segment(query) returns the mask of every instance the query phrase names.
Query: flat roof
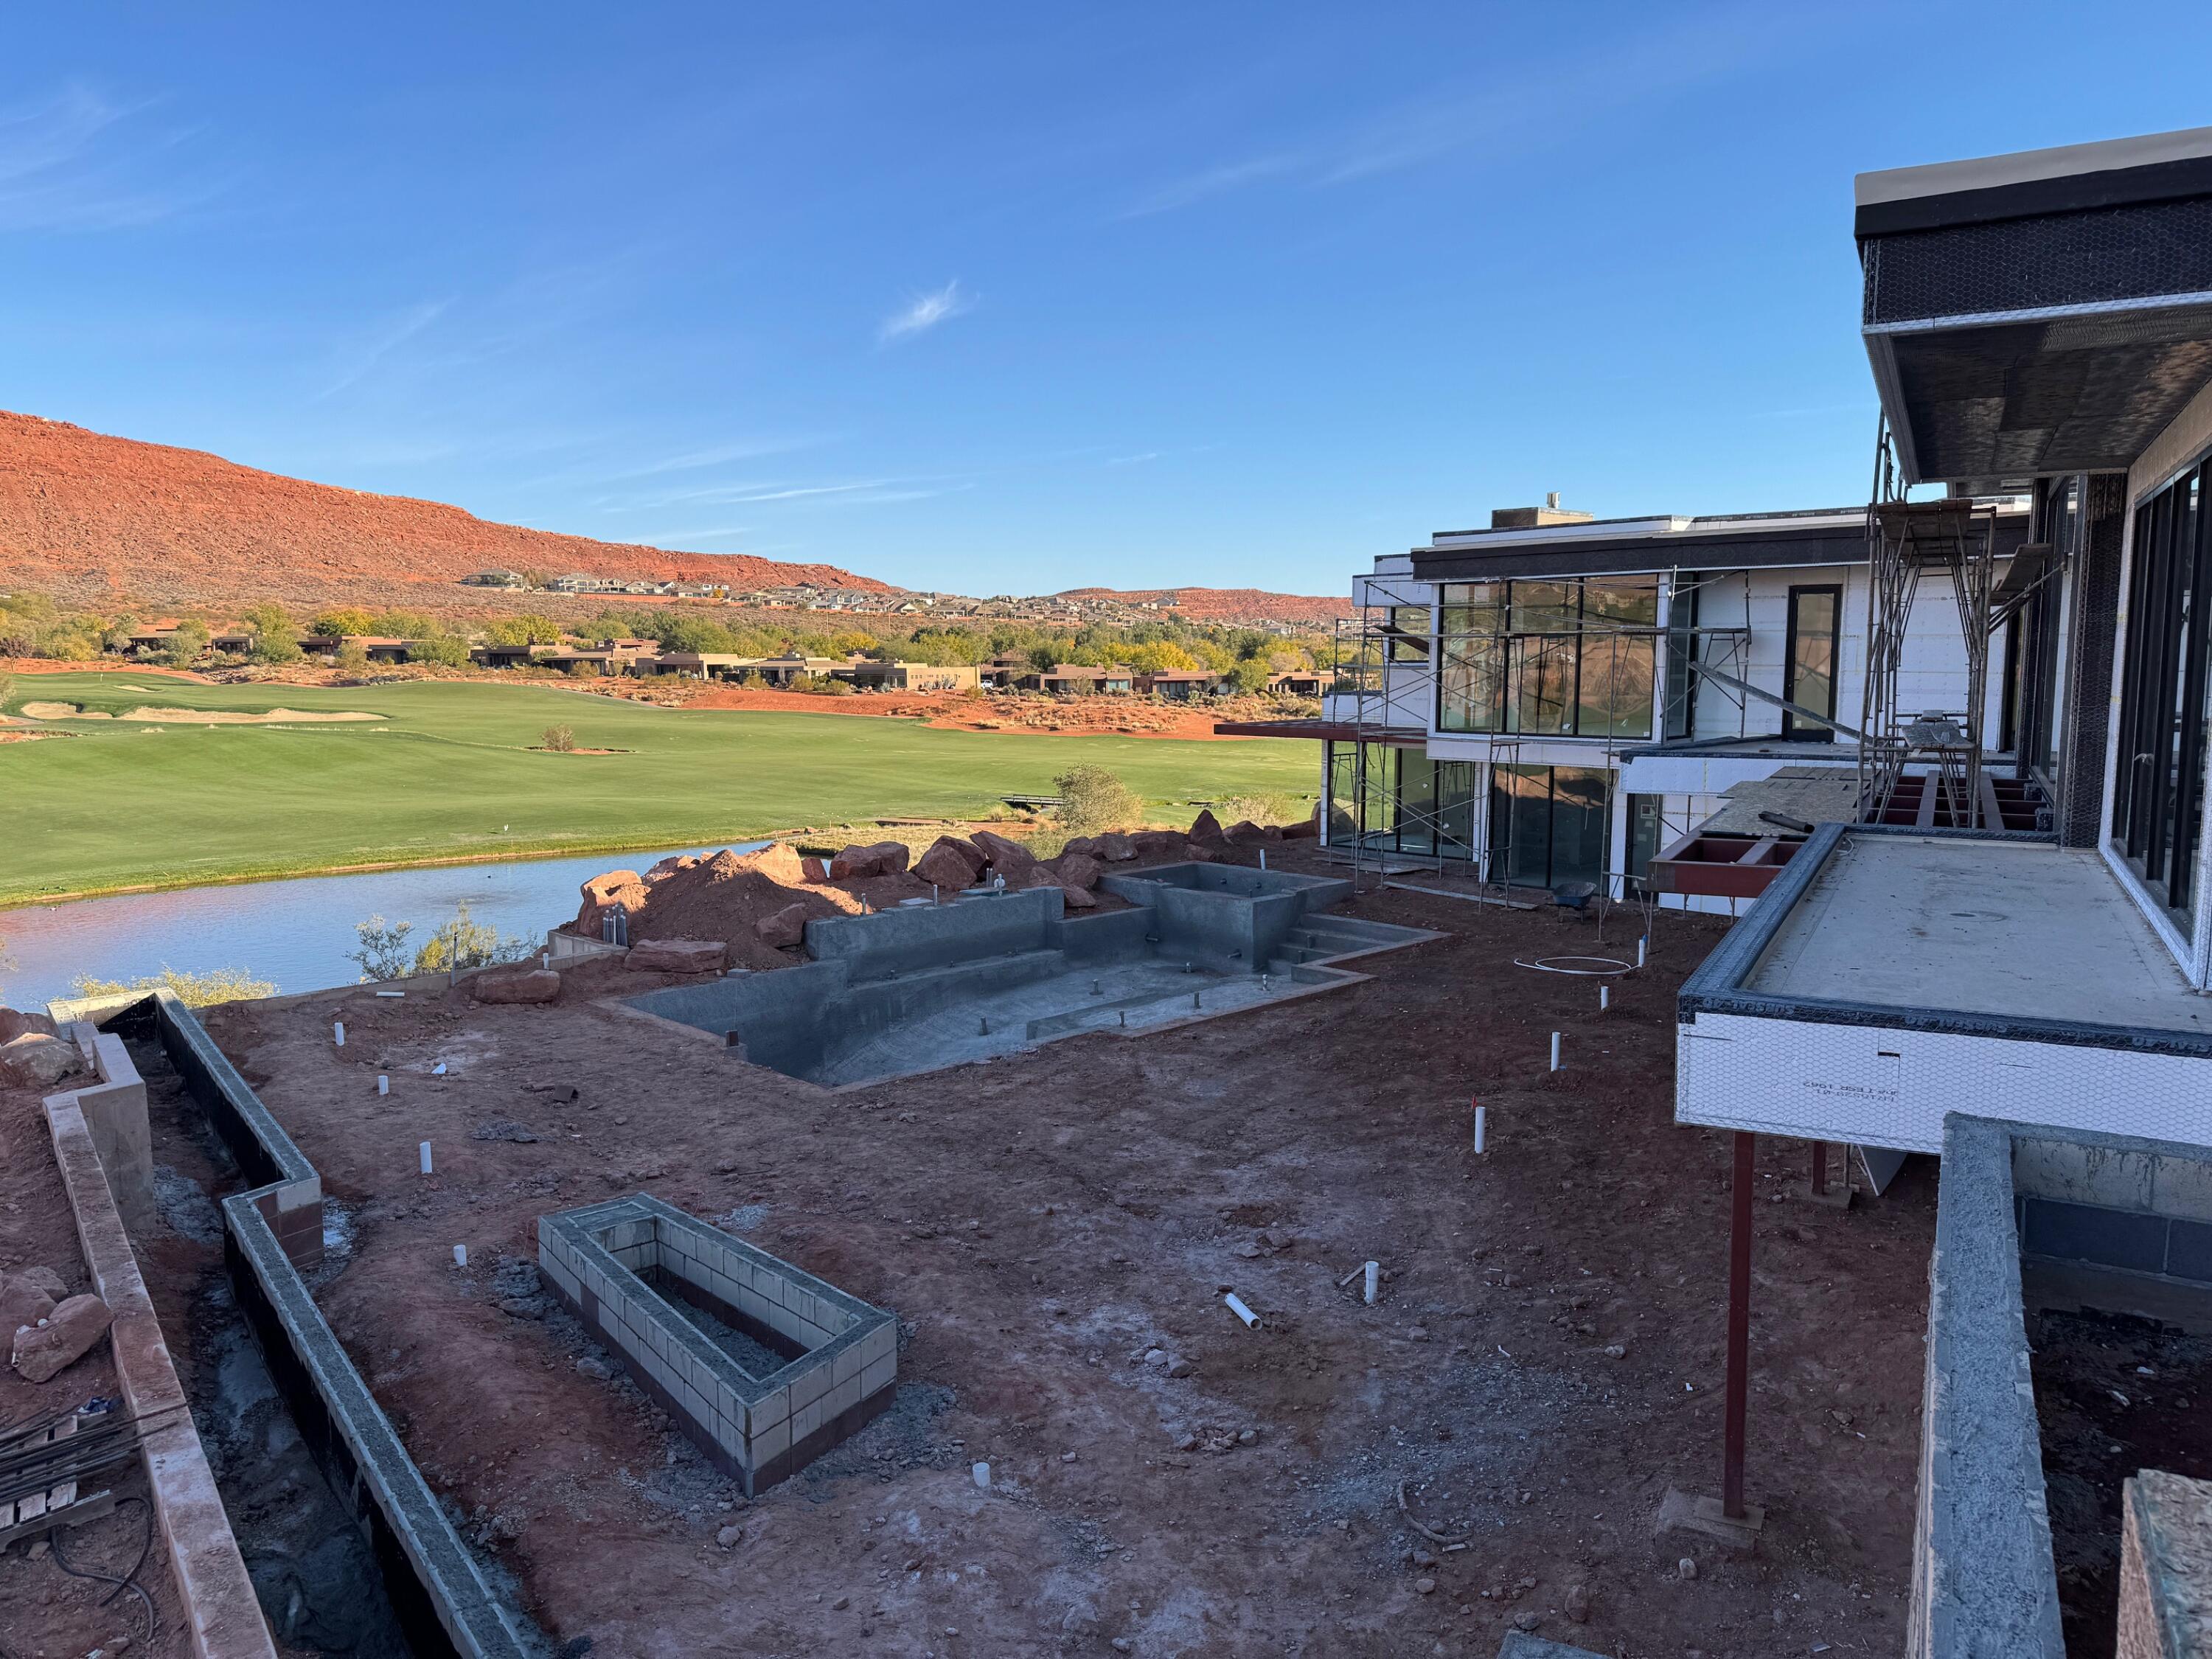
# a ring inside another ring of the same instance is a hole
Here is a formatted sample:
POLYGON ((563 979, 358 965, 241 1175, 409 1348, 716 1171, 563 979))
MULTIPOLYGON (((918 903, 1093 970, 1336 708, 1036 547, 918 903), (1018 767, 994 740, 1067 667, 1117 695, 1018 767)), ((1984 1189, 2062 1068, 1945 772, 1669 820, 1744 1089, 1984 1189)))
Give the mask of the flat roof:
POLYGON ((2212 1001, 2191 991, 2149 924, 2097 853, 2043 842, 1858 833, 1844 836, 1738 987, 1747 994, 1867 1005, 1922 1012, 1946 1011, 2015 1018, 2212 1036, 2212 1001))
POLYGON ((1855 177, 1856 232, 1863 237, 2016 216, 2163 199, 2203 189, 2212 167, 2212 126, 1863 173, 1855 177))

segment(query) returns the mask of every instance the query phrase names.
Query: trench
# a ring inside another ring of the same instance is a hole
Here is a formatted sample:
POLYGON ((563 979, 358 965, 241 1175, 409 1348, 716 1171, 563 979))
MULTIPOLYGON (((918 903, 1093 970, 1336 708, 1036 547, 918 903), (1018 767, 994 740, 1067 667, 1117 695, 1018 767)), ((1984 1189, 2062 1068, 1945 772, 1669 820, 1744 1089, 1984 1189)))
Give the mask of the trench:
MULTIPOLYGON (((163 1229, 176 1238, 134 1240, 154 1273, 190 1261, 196 1269, 182 1330, 171 1333, 197 1430, 271 1635, 287 1650, 359 1659, 410 1659, 412 1653, 374 1550, 314 1457, 289 1401, 272 1374, 225 1260, 221 1200, 250 1185, 151 1030, 124 1030, 125 1045, 147 1087, 158 1159, 155 1192, 163 1229)), ((325 1237, 333 1249, 325 1273, 343 1267, 343 1238, 325 1237)))

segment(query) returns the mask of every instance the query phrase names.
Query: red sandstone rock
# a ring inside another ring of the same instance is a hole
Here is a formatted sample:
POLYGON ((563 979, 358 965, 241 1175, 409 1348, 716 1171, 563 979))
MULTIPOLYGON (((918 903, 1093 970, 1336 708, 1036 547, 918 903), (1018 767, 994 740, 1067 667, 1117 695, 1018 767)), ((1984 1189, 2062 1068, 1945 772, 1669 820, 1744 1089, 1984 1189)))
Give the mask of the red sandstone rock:
POLYGON ((71 1297, 56 1306, 46 1317, 46 1324, 15 1332, 11 1363, 16 1370, 31 1382, 44 1383, 90 1350, 106 1334, 113 1316, 100 1298, 88 1294, 71 1297))
MULTIPOLYGON (((633 915, 644 907, 651 887, 634 871, 618 870, 592 878, 580 885, 582 902, 572 930, 587 939, 604 939, 604 918, 617 910, 633 915)), ((665 879, 669 872, 665 872, 657 878, 665 879)))
POLYGON ((562 988, 560 973, 548 969, 531 969, 520 972, 485 972, 472 976, 468 981, 471 997, 476 1002, 489 1004, 544 1004, 557 1000, 562 988))
POLYGON ((920 880, 930 882, 945 890, 959 890, 973 885, 982 866, 981 854, 968 843, 941 836, 913 866, 913 874, 920 880))
POLYGON ((39 1321, 49 1317, 56 1305, 56 1298, 46 1287, 22 1273, 0 1276, 0 1338, 10 1340, 19 1327, 35 1327, 39 1321))
POLYGON ((0 1079, 25 1086, 50 1087, 76 1071, 82 1064, 82 1055, 74 1042, 55 1036, 28 1033, 0 1045, 0 1079))
POLYGON ((1079 887, 1063 884, 1063 892, 1066 907, 1071 909, 1089 909, 1097 908, 1098 901, 1091 892, 1079 887))
POLYGON ((878 843, 850 845, 835 856, 829 867, 829 878, 835 883, 904 873, 908 866, 908 851, 902 842, 888 842, 878 843))
POLYGON ((684 973, 718 972, 726 964, 728 951, 725 941, 672 939, 645 940, 631 946, 625 965, 640 971, 684 973))
POLYGON ((1064 851, 1060 856, 1047 862, 1046 866, 1062 885, 1087 892, 1097 886, 1103 872, 1103 866, 1097 859, 1085 853, 1064 851))
POLYGON ((795 902, 788 906, 763 917, 756 924, 755 931, 760 939, 769 946, 781 949, 798 946, 803 943, 805 927, 810 915, 807 904, 795 902))
POLYGON ((806 867, 807 862, 788 843, 776 842, 751 854, 738 856, 745 867, 757 871, 783 885, 796 886, 815 878, 809 876, 806 867))
POLYGON ((1029 848, 1020 843, 988 830, 978 830, 972 836, 974 846, 982 853, 992 872, 1006 876, 1010 885, 1013 884, 1016 874, 1033 867, 1038 861, 1029 848))
POLYGON ((672 855, 659 861, 645 872, 644 880, 649 884, 696 866, 703 860, 697 855, 672 855))
POLYGON ((1148 860, 1180 859, 1188 855, 1188 842, 1179 831, 1144 830, 1134 833, 1128 837, 1134 856, 1148 860))
POLYGON ((1241 820, 1224 831, 1231 842, 1279 842, 1283 837, 1283 831, 1273 826, 1264 826, 1248 819, 1241 820))
POLYGON ((1316 815, 1282 827, 1281 834, 1285 840, 1317 838, 1319 832, 1319 820, 1316 815))
POLYGON ((1095 852, 1096 843, 1093 838, 1086 836, 1071 837, 1063 846, 1062 854, 1079 853, 1091 854, 1095 852))
POLYGON ((1108 831, 1095 838, 1092 845, 1088 850, 1095 856, 1106 862, 1121 862, 1132 860, 1138 856, 1137 849, 1129 835, 1115 831, 1108 831))
POLYGON ((0 1044, 9 1042, 24 1035, 57 1036, 57 1027, 51 1018, 41 1013, 0 1006, 0 1044))
POLYGON ((1204 844, 1218 844, 1227 838, 1216 816, 1209 809, 1201 811, 1193 823, 1188 838, 1194 842, 1204 844))

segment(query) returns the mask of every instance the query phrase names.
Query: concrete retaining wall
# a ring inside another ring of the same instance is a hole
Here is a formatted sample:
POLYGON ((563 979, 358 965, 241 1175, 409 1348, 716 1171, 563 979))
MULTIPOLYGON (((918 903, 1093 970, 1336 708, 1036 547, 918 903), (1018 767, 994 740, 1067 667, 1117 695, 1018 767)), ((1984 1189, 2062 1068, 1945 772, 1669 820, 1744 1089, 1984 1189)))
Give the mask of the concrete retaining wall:
POLYGON ((1959 1659, 1999 1654, 2022 1659, 2064 1659, 2058 1597, 2022 1308, 2018 1237, 2014 1230, 2011 1125, 1953 1115, 1947 1125, 1936 1247, 1931 1260, 1917 1519, 1907 1652, 1916 1659, 1959 1659))
POLYGON ((2123 1543, 2116 1659, 2198 1659, 2212 1649, 2212 1484, 2159 1471, 2145 1471, 2124 1483, 2123 1498, 2123 1543))
POLYGON ((164 990, 52 1005, 57 1019, 92 1019, 106 1028, 155 1035, 252 1186, 223 1200, 226 1261, 232 1285, 289 1413, 335 1494, 349 1507, 380 1565, 387 1595, 415 1653, 428 1659, 521 1659, 528 1650, 313 1300, 301 1273, 322 1261, 322 1195, 319 1175, 181 1000, 164 990))
POLYGON ((46 1102, 47 1120, 82 1255, 96 1291, 114 1317, 108 1335, 122 1400, 134 1418, 161 1424, 147 1434, 140 1448, 155 1518, 197 1659, 275 1659, 275 1649, 191 1414, 120 1213, 105 1176, 94 1135, 76 1096, 64 1093, 46 1102))
POLYGON ((891 1402, 896 1376, 896 1325, 892 1316, 661 1200, 642 1194, 539 1218, 539 1265, 546 1284, 602 1341, 623 1357, 639 1386, 674 1416, 709 1457, 755 1497, 856 1431, 891 1402), (747 1370, 669 1302, 677 1294, 784 1357, 787 1362, 763 1376, 747 1370))

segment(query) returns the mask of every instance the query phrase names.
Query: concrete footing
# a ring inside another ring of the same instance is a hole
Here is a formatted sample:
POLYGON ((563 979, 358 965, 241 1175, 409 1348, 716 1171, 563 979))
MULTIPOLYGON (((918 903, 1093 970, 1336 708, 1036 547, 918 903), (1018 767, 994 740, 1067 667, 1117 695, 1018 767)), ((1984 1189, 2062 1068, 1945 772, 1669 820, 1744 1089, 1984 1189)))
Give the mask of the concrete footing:
POLYGON ((1732 1519, 1724 1514, 1722 1501, 1716 1497, 1687 1493, 1677 1488, 1670 1488, 1662 1500, 1654 1529, 1660 1534, 1680 1532, 1698 1535, 1737 1551, 1748 1552, 1754 1548, 1765 1522, 1765 1510, 1760 1505, 1746 1504, 1744 1516, 1732 1519))

